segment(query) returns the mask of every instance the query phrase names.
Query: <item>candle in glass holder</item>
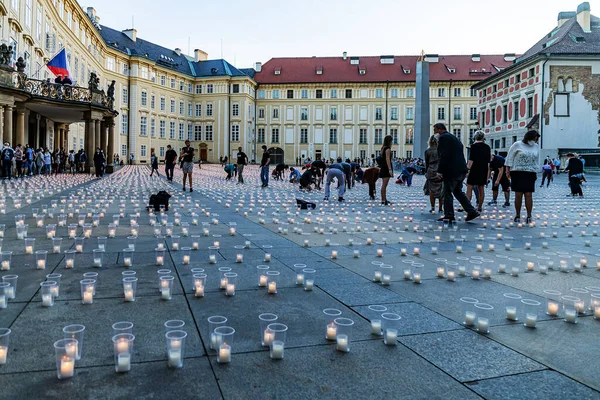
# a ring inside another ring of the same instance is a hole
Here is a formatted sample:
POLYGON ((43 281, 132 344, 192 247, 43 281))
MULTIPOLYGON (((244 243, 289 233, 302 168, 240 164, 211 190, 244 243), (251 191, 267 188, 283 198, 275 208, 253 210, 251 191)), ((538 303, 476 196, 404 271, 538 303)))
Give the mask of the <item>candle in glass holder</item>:
POLYGON ((444 276, 445 271, 444 267, 438 267, 437 270, 437 277, 439 278, 443 278, 444 276))
POLYGON ((419 247, 415 247, 413 250, 413 255, 418 256, 420 255, 420 251, 419 247))
POLYGON ((327 325, 326 338, 329 340, 336 340, 337 334, 337 328, 336 326, 333 322, 327 325))
POLYGON ((456 247, 456 253, 462 253, 463 249, 464 248, 460 245, 459 245, 457 246, 456 247))
POLYGON ((460 276, 464 276, 466 273, 466 267, 462 266, 459 266, 459 274, 460 276))
POLYGON ((517 276, 519 275, 519 268, 517 267, 512 267, 511 274, 511 275, 516 277, 517 276))
POLYGON ((381 336, 382 332, 382 327, 381 320, 371 320, 371 333, 374 335, 381 336))
POLYGON ((511 247, 510 243, 505 243, 505 250, 510 251, 511 247))
POLYGON ((371 238, 367 238, 366 241, 366 245, 372 245, 372 240, 371 238))
POLYGON ((184 255, 182 260, 184 265, 186 265, 190 263, 190 256, 188 255, 184 255))
POLYGON ((337 259, 338 253, 338 251, 337 250, 333 250, 331 254, 331 258, 333 259, 337 259))
POLYGON ((266 262, 270 262, 271 260, 271 254, 267 253, 265 255, 264 261, 266 262))
POLYGON ((481 252, 483 250, 483 246, 481 244, 477 244, 476 246, 476 250, 477 252, 481 252))
POLYGON ((360 256, 360 251, 358 250, 354 250, 353 254, 354 258, 359 258, 360 256))
POLYGON ((438 254, 438 248, 434 246, 431 249, 431 254, 435 255, 438 254))
POLYGON ((124 266, 127 267, 131 267, 132 265, 132 261, 131 257, 124 257, 124 266))
POLYGON ((411 278, 411 272, 408 268, 406 271, 405 269, 403 275, 405 280, 410 280, 411 278))
POLYGON ((565 312, 565 321, 571 323, 576 323, 577 321, 577 311, 574 309, 566 309, 565 312))
POLYGON ((79 244, 77 245, 76 246, 76 251, 77 253, 81 253, 83 250, 83 245, 79 244))
POLYGON ((531 248, 531 243, 527 242, 525 244, 525 248, 526 250, 530 250, 531 248))
POLYGON ((379 271, 375 271, 373 281, 376 282, 380 282, 382 278, 382 273, 379 271))
POLYGON ((412 277, 413 283, 418 284, 422 283, 421 282, 421 274, 419 273, 413 273, 412 277))
POLYGON ((75 363, 73 358, 65 356, 64 355, 61 359, 60 366, 60 373, 61 379, 64 378, 73 377, 74 375, 74 371, 75 363))
POLYGON ((503 237, 503 235, 499 233, 496 235, 497 239, 497 240, 501 240, 503 237))
POLYGON ((195 297, 204 297, 204 291, 205 293, 204 285, 203 285, 200 283, 195 285, 195 297))
POLYGON ((407 250, 406 248, 402 248, 401 251, 401 256, 406 256, 407 254, 407 250))
POLYGON ((338 351, 347 352, 349 351, 348 335, 343 334, 339 334, 336 338, 336 347, 338 351))
POLYGON ((234 296, 235 294, 235 285, 230 283, 227 283, 226 288, 226 295, 229 296, 234 296))
POLYGON ((161 288, 161 298, 164 300, 169 300, 171 297, 171 289, 168 287, 164 288, 161 288))
POLYGON ((476 280, 480 279, 480 270, 476 269, 474 269, 471 274, 472 279, 476 280))
POLYGON ((33 254, 33 246, 26 246, 25 249, 25 253, 28 254, 33 254))
POLYGON ((532 262, 527 262, 527 271, 530 272, 534 271, 535 264, 532 262))
POLYGON ((277 292, 277 285, 275 281, 273 281, 268 283, 268 293, 271 294, 276 294, 277 292))
POLYGON ((383 274, 381 280, 381 281, 384 286, 388 286, 391 282, 391 276, 386 274, 383 274))
POLYGON ((559 312, 559 304, 556 302, 552 301, 548 301, 547 308, 547 315, 552 316, 557 316, 559 312))
POLYGON ((450 281, 454 281, 455 279, 455 272, 453 271, 448 271, 447 274, 447 279, 450 281))
POLYGON ((49 307, 53 305, 53 298, 52 294, 43 294, 42 297, 42 306, 47 307, 49 307))

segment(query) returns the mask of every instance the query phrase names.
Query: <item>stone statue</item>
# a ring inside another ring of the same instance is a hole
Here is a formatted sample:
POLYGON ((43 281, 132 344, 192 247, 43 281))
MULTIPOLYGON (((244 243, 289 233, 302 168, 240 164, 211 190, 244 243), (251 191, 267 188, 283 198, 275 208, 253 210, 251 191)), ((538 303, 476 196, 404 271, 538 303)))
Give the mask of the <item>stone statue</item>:
POLYGON ((116 81, 114 80, 113 79, 107 90, 107 98, 110 100, 114 100, 115 86, 116 81))
POLYGON ((4 67, 5 68, 9 66, 12 58, 13 52, 13 48, 12 46, 8 46, 5 44, 1 44, 0 47, 0 67, 4 67))
POLYGON ((96 74, 97 73, 92 72, 91 71, 90 76, 88 83, 88 86, 91 92, 97 92, 99 89, 99 79, 96 74))
POLYGON ((22 73, 24 73, 27 65, 23 57, 19 57, 17 60, 16 64, 17 72, 22 73))

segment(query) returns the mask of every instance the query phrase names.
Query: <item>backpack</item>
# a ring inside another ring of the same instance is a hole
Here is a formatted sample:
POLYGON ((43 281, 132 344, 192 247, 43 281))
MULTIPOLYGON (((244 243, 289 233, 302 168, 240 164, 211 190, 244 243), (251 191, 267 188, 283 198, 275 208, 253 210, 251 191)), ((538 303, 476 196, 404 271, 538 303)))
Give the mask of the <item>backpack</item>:
POLYGON ((4 155, 3 157, 4 161, 12 161, 12 160, 14 156, 14 151, 10 148, 6 148, 4 151, 4 155))
POLYGON ((163 205, 165 206, 165 211, 168 211, 169 205, 168 206, 169 200, 171 196, 168 192, 164 191, 161 191, 156 194, 151 195, 149 201, 148 209, 152 208, 156 211, 160 211, 160 206, 163 205))
POLYGON ((310 208, 314 210, 316 208, 316 204, 314 203, 305 201, 300 199, 296 199, 297 205, 301 210, 306 210, 310 208))

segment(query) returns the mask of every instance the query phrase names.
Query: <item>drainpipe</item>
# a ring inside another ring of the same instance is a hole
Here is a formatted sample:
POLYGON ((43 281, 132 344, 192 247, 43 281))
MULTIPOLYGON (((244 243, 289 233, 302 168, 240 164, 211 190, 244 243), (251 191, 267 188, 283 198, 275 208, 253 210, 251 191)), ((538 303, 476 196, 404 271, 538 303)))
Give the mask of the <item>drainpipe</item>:
POLYGON ((448 112, 448 129, 452 129, 451 126, 452 121, 451 104, 452 81, 452 79, 450 79, 449 84, 449 91, 448 95, 449 99, 448 104, 449 105, 448 112))
POLYGON ((254 123, 253 130, 254 128, 253 143, 253 155, 254 161, 256 164, 257 154, 257 115, 258 101, 257 103, 258 97, 258 92, 260 84, 257 81, 257 85, 255 91, 255 95, 254 116, 254 123))
POLYGON ((539 117, 540 125, 540 149, 543 149, 543 139, 544 117, 544 109, 545 99, 544 95, 545 83, 545 66, 548 61, 549 61, 550 53, 545 53, 546 59, 543 64, 542 69, 542 81, 541 79, 542 87, 541 98, 540 105, 541 103, 540 119, 539 117))
POLYGON ((227 98, 228 116, 228 120, 227 133, 228 137, 227 144, 227 151, 228 163, 231 163, 231 130, 232 126, 231 121, 232 114, 231 113, 231 88, 232 82, 231 84, 231 79, 229 79, 228 84, 228 94, 227 98))

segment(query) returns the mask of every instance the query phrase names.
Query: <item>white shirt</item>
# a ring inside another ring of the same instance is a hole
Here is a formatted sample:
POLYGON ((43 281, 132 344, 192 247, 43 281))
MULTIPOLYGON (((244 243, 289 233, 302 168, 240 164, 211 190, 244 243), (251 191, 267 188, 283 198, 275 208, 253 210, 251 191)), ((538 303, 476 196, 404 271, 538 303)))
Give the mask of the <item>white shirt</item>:
POLYGON ((533 172, 536 173, 540 170, 539 165, 539 145, 532 141, 528 143, 524 143, 523 141, 516 141, 510 148, 506 160, 505 165, 509 167, 511 171, 533 172))

